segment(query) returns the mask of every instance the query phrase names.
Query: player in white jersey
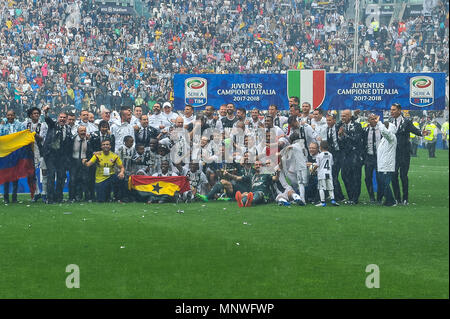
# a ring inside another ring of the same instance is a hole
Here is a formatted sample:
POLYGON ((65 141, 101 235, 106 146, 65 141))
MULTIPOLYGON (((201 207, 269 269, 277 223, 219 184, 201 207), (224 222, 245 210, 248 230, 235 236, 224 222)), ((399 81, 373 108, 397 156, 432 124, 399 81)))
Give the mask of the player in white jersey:
POLYGON ((208 181, 205 174, 201 171, 199 167, 199 163, 189 162, 189 169, 185 176, 187 177, 190 183, 190 190, 182 194, 182 199, 187 203, 193 201, 197 193, 205 196, 206 191, 205 187, 208 183, 208 181))
POLYGON ((279 178, 279 182, 284 190, 283 192, 279 190, 276 198, 277 204, 288 206, 290 201, 293 201, 301 206, 305 206, 305 186, 308 180, 307 175, 306 161, 307 159, 307 152, 302 143, 294 142, 293 144, 286 147, 280 152, 281 162, 281 170, 279 178))
POLYGON ((323 140, 320 144, 321 153, 318 154, 316 158, 316 163, 314 163, 314 170, 317 170, 318 184, 318 188, 321 202, 315 206, 319 206, 326 207, 325 196, 325 191, 329 191, 328 192, 331 199, 331 204, 334 206, 339 206, 334 197, 334 190, 332 176, 333 156, 328 150, 328 142, 323 140))

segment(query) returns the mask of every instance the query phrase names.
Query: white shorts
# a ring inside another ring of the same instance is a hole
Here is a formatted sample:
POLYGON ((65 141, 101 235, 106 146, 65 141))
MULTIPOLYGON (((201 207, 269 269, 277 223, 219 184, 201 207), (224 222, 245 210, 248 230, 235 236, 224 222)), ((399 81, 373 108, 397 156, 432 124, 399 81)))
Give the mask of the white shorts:
POLYGON ((40 157, 39 160, 39 166, 41 170, 46 170, 47 168, 46 164, 43 157, 40 157))
POLYGON ((321 190, 327 190, 329 191, 334 190, 332 179, 322 179, 318 180, 318 189, 321 190))
POLYGON ((299 170, 297 176, 298 184, 308 185, 308 176, 307 169, 301 169, 303 170, 299 170))

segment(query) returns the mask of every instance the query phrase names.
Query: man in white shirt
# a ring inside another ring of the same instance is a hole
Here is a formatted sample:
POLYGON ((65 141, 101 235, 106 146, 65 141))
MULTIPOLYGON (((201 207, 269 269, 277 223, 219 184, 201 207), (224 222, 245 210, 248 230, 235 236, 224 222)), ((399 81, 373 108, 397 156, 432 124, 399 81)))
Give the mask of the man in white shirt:
POLYGON ((222 104, 219 108, 219 112, 218 110, 219 116, 219 121, 220 121, 225 117, 227 116, 227 104, 222 104))
POLYGON ((77 122, 76 123, 74 128, 72 130, 72 134, 74 130, 78 130, 78 127, 81 126, 85 126, 86 128, 86 133, 88 137, 94 132, 98 131, 98 130, 97 126, 93 123, 89 122, 89 111, 85 110, 82 110, 80 114, 80 120, 77 122))
POLYGON ((185 127, 194 121, 195 119, 193 107, 194 106, 188 105, 185 106, 184 114, 180 116, 183 118, 183 122, 185 127))
POLYGON ((125 107, 121 109, 120 114, 121 121, 120 124, 116 123, 111 127, 111 134, 115 136, 115 148, 114 152, 124 145, 124 138, 127 136, 133 136, 135 135, 135 131, 133 127, 129 122, 131 118, 131 113, 129 109, 125 107))
POLYGON ((110 126, 111 127, 116 121, 119 125, 121 123, 111 118, 111 111, 102 105, 100 108, 101 109, 101 113, 100 114, 101 118, 94 121, 94 122, 97 126, 99 124, 101 120, 103 120, 107 121, 110 126))
POLYGON ((87 128, 81 124, 77 129, 77 134, 72 140, 72 153, 70 157, 69 176, 70 176, 69 185, 69 200, 73 202, 76 201, 82 201, 84 193, 86 201, 90 199, 88 192, 88 168, 82 164, 82 160, 88 158, 88 149, 87 128))
POLYGON ((269 105, 268 111, 269 115, 273 117, 274 120, 273 121, 274 125, 279 127, 282 129, 284 125, 285 124, 286 124, 288 119, 287 117, 278 115, 278 108, 276 105, 272 104, 273 105, 269 105))
MULTIPOLYGON (((375 202, 373 180, 373 173, 375 172, 376 176, 377 184, 380 184, 379 175, 377 168, 377 148, 381 140, 381 134, 376 122, 377 116, 374 114, 370 114, 368 118, 369 125, 362 130, 364 130, 363 139, 364 149, 365 147, 364 158, 365 182, 366 186, 369 196, 371 203, 375 202)), ((377 202, 381 199, 379 195, 383 193, 379 190, 377 194, 377 202)))
POLYGON ((169 122, 173 124, 178 116, 178 114, 177 114, 172 111, 172 107, 170 102, 164 102, 163 107, 163 114, 167 119, 169 122))
POLYGON ((172 162, 176 164, 181 162, 188 163, 190 154, 190 136, 184 125, 183 119, 180 115, 176 120, 174 130, 170 134, 170 138, 174 145, 172 146, 171 153, 172 162))
POLYGON ((251 111, 251 117, 245 123, 246 127, 246 131, 250 132, 251 134, 256 135, 256 130, 257 132, 258 128, 262 128, 264 127, 264 123, 260 121, 259 117, 260 113, 259 109, 255 108, 251 111))
POLYGON ((286 147, 281 152, 281 172, 280 170, 279 180, 283 190, 278 190, 278 194, 276 200, 278 204, 288 206, 290 201, 295 201, 298 205, 303 206, 305 205, 305 186, 308 181, 306 164, 307 156, 307 152, 302 143, 294 143, 286 147))
POLYGON ((316 140, 317 135, 315 131, 313 130, 311 126, 303 122, 299 122, 297 117, 295 116, 290 116, 288 120, 288 123, 290 127, 290 133, 289 138, 295 134, 296 136, 294 139, 297 137, 302 140, 302 142, 307 150, 308 148, 309 150, 308 146, 312 143, 317 142, 317 138, 316 140))
POLYGON ((167 118, 166 116, 161 113, 161 106, 159 103, 155 103, 152 110, 153 110, 153 114, 149 117, 149 126, 151 126, 159 130, 164 131, 168 131, 168 129, 171 125, 171 123, 167 118))
POLYGON ((189 169, 186 174, 186 176, 189 180, 191 189, 183 194, 183 199, 187 202, 192 201, 197 193, 202 195, 206 195, 206 185, 209 184, 205 174, 200 170, 199 163, 195 163, 191 162, 189 165, 189 169))
POLYGON ((41 198, 42 198, 45 203, 46 199, 46 182, 47 184, 46 169, 45 162, 41 154, 43 141, 45 140, 47 129, 47 124, 40 121, 39 120, 41 114, 41 110, 36 107, 32 107, 27 111, 28 119, 23 123, 26 128, 35 133, 34 162, 36 168, 40 167, 40 173, 42 185, 42 190, 40 191, 37 178, 35 182, 36 193, 32 200, 34 202, 41 198))
POLYGON ((310 126, 313 128, 317 135, 317 140, 319 141, 326 140, 327 138, 327 126, 328 128, 327 122, 325 117, 323 117, 323 111, 319 108, 315 110, 314 109, 312 117, 310 126))
POLYGON ((134 127, 135 131, 138 131, 140 128, 140 122, 142 114, 142 107, 140 106, 135 106, 134 109, 134 113, 131 118, 130 124, 134 127))
POLYGON ((298 120, 303 124, 305 123, 311 125, 312 116, 311 111, 311 104, 308 102, 303 102, 302 105, 302 112, 298 120))
POLYGON ((222 122, 217 115, 214 114, 215 110, 213 106, 207 105, 209 106, 206 106, 204 111, 203 114, 205 115, 206 119, 206 124, 208 124, 210 128, 220 130, 218 131, 223 131, 222 122))

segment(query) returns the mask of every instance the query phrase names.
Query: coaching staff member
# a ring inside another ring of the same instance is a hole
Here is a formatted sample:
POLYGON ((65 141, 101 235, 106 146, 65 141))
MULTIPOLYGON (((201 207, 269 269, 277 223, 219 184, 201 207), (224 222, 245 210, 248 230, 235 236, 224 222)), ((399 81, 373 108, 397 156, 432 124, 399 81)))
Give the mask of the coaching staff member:
POLYGON ((391 116, 391 121, 395 126, 397 130, 396 135, 397 139, 396 158, 395 171, 392 180, 393 192, 397 203, 403 203, 404 205, 408 205, 408 174, 410 163, 410 151, 411 153, 410 132, 418 136, 425 136, 429 134, 426 131, 422 132, 414 126, 410 119, 403 117, 401 110, 401 105, 398 103, 393 103, 390 110, 391 116), (398 177, 399 173, 401 178, 403 196, 401 197, 398 177))
POLYGON ((358 203, 359 198, 361 191, 361 173, 363 161, 363 131, 361 125, 352 118, 351 111, 347 109, 341 112, 341 121, 337 124, 339 149, 343 152, 342 178, 347 191, 348 199, 347 204, 353 205, 358 203))
POLYGON ((43 155, 47 168, 47 203, 62 202, 63 198, 63 192, 69 156, 67 155, 72 154, 71 145, 72 138, 70 126, 66 125, 67 114, 63 112, 59 113, 57 123, 48 116, 49 106, 45 106, 42 110, 45 115, 45 121, 48 127, 47 135, 43 144, 43 155))

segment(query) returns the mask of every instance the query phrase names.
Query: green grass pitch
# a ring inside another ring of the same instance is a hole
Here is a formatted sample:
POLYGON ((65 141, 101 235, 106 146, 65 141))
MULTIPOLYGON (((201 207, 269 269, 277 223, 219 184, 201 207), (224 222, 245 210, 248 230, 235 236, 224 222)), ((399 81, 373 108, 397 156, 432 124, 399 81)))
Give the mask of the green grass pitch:
MULTIPOLYGON (((218 202, 206 203, 151 205, 141 203, 121 204, 65 204, 57 205, 31 204, 25 195, 21 197, 22 204, 0 205, 0 298, 296 298, 449 298, 449 172, 448 151, 437 151, 437 158, 429 160, 426 151, 419 149, 419 158, 413 158, 410 173, 410 206, 388 207, 365 204, 349 207, 280 207, 273 204, 248 208, 238 208, 236 202, 226 203, 218 202), (66 267, 69 263, 79 265, 80 288, 67 289, 66 284, 66 267), (369 263, 379 266, 380 288, 366 288, 366 267, 369 263)), ((368 197, 363 181, 361 201, 367 201, 368 197)))

